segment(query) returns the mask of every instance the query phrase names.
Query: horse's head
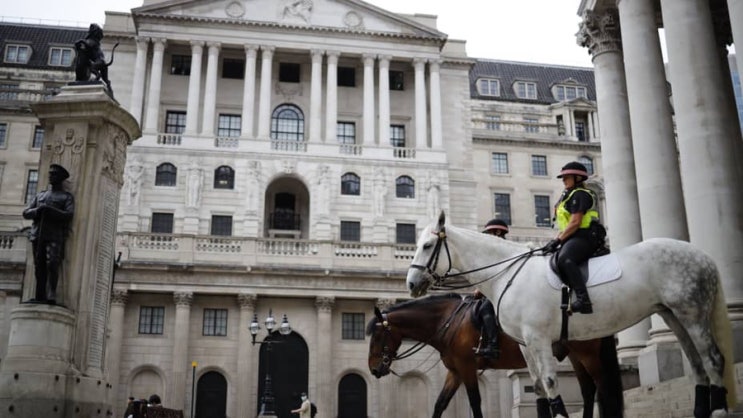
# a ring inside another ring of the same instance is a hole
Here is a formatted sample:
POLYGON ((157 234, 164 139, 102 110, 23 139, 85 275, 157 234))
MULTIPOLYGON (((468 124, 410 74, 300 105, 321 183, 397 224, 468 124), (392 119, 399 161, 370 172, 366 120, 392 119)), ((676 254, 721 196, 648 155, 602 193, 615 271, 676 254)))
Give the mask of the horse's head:
POLYGON ((390 373, 391 364, 397 355, 397 351, 402 342, 402 337, 399 332, 395 332, 385 317, 377 307, 375 307, 375 317, 371 319, 367 326, 367 335, 371 335, 369 351, 368 362, 370 371, 375 377, 380 378, 390 373))
POLYGON ((438 221, 425 228, 417 242, 417 248, 407 274, 406 283, 412 297, 419 297, 426 294, 427 290, 436 280, 434 276, 444 274, 446 270, 445 262, 439 263, 439 256, 446 239, 446 235, 444 226, 445 222, 445 213, 441 211, 438 221))

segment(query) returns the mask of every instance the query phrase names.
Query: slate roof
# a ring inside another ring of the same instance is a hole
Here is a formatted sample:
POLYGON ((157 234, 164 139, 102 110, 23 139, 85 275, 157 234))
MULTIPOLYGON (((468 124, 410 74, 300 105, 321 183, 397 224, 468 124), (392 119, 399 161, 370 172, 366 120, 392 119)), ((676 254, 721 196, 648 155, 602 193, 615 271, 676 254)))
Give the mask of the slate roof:
POLYGON ((59 70, 66 69, 72 70, 72 66, 67 68, 48 65, 50 46, 61 47, 67 46, 72 48, 75 41, 85 37, 87 33, 87 29, 74 27, 50 26, 14 23, 0 23, 0 65, 7 67, 17 67, 39 69, 59 70), (31 45, 32 53, 28 62, 24 64, 10 63, 4 62, 6 48, 7 44, 31 45))
POLYGON ((551 87, 556 84, 561 84, 567 80, 573 79, 578 85, 586 87, 588 99, 592 101, 596 100, 594 72, 592 68, 575 67, 533 63, 494 60, 478 59, 470 72, 470 97, 473 99, 541 104, 549 104, 556 103, 551 91, 551 87), (477 90, 476 81, 480 78, 494 78, 500 80, 500 97, 482 96, 477 90), (512 87, 515 81, 535 82, 537 86, 537 99, 533 100, 517 98, 512 87))

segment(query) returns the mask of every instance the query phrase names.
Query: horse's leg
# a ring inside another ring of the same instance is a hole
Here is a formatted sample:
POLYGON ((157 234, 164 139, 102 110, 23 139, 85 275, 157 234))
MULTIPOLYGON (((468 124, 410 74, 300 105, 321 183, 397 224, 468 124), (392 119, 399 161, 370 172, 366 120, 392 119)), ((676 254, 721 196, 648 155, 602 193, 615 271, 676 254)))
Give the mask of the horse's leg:
MULTIPOLYGON (((597 386, 596 385, 593 378, 587 369, 576 356, 569 354, 569 359, 571 363, 580 387, 581 393, 583 400, 583 418, 593 418, 593 414, 594 404, 597 386)), ((601 415, 601 418, 607 418, 601 415)))
POLYGON ((465 385, 471 409, 473 414, 473 418, 483 418, 481 407, 481 397, 478 384, 476 374, 471 380, 471 382, 469 378, 465 379, 465 385))
POLYGON ((449 370, 446 377, 444 386, 439 395, 435 404, 434 412, 431 418, 440 418, 447 407, 451 399, 462 382, 460 377, 450 370, 449 370))
POLYGON ((558 392, 557 371, 557 363, 552 354, 551 342, 549 340, 535 339, 531 339, 531 341, 527 341, 526 350, 530 355, 524 357, 530 365, 530 370, 535 371, 537 378, 540 380, 549 399, 551 411, 553 416, 567 418, 569 417, 561 397, 558 392))
POLYGON ((537 418, 552 418, 552 413, 550 407, 549 399, 547 398, 547 394, 541 382, 537 376, 536 372, 533 368, 536 364, 528 350, 524 346, 520 346, 524 358, 527 364, 527 368, 534 384, 535 395, 537 398, 536 402, 537 414, 537 418))

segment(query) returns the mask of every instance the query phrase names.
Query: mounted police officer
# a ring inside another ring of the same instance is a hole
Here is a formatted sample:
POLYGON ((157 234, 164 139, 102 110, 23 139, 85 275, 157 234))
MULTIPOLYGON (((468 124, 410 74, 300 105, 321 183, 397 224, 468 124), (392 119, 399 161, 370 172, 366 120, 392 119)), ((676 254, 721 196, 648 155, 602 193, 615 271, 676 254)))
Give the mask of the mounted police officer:
POLYGON ((571 162, 562 167, 561 171, 557 178, 561 178, 565 188, 555 208, 555 214, 559 235, 545 246, 545 252, 554 252, 559 250, 557 258, 557 264, 562 278, 575 292, 576 298, 571 304, 571 311, 588 314, 593 312, 592 305, 586 287, 584 278, 579 266, 590 258, 603 244, 605 231, 599 222, 599 215, 596 209, 598 201, 594 193, 585 187, 584 183, 588 178, 588 172, 585 166, 578 162, 571 162))
MULTIPOLYGON (((482 294, 479 289, 475 289, 474 296, 475 299, 480 299, 477 311, 477 316, 481 321, 483 329, 483 336, 484 344, 477 353, 483 357, 497 359, 500 353, 498 342, 498 327, 495 318, 495 312, 491 301, 482 294)), ((492 219, 486 223, 482 233, 491 235, 505 239, 509 231, 508 224, 504 221, 500 219, 492 219)))

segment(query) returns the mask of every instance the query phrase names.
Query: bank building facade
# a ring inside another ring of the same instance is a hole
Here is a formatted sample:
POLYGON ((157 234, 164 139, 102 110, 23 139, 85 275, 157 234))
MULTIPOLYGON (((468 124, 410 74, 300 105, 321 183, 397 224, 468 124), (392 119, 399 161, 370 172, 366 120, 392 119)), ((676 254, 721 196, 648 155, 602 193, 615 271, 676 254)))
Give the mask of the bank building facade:
MULTIPOLYGON (((105 357, 115 415, 121 415, 128 396, 143 398, 158 392, 165 406, 200 416, 250 417, 259 414, 269 375, 279 417, 288 417, 306 391, 322 417, 429 417, 446 372, 430 348, 394 365, 400 375, 374 379, 366 365, 369 341, 364 330, 374 311, 409 298, 404 279, 419 232, 443 210, 452 224, 476 229, 495 216, 511 224, 509 239, 542 243, 554 237, 551 212, 560 191, 555 175, 567 161, 582 161, 590 171, 603 214, 606 209, 594 69, 474 58, 466 54, 466 41, 453 39, 436 29, 436 16, 396 14, 359 0, 146 1, 129 13, 108 12, 103 26, 106 55, 119 42, 109 73, 116 100, 139 121, 143 134, 129 149, 118 212, 117 261, 111 294, 105 357), (271 315, 276 323, 270 335, 263 321, 271 315), (261 326, 252 337, 253 321, 261 326)), ((73 79, 71 43, 86 35, 82 28, 6 23, 0 24, 3 60, 0 90, 0 173, 0 357, 6 352, 11 309, 29 297, 31 277, 21 212, 29 196, 46 184, 44 168, 37 165, 44 132, 28 107, 73 79)), ((478 378, 487 416, 532 416, 535 400, 529 375, 522 371, 489 371, 478 378)), ((469 417, 467 395, 460 390, 444 416, 469 417)), ((573 379, 560 380, 570 410, 578 410, 581 400, 573 379)))

